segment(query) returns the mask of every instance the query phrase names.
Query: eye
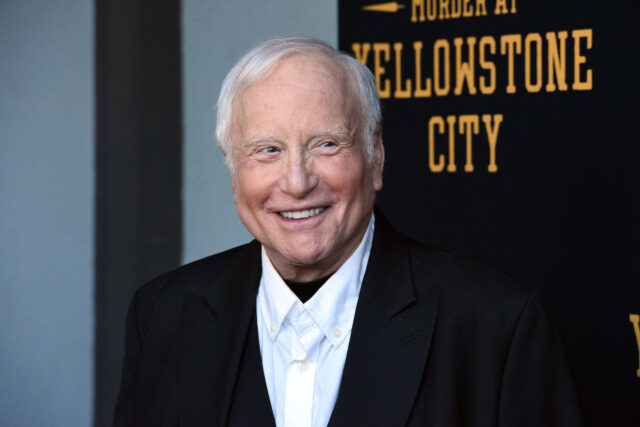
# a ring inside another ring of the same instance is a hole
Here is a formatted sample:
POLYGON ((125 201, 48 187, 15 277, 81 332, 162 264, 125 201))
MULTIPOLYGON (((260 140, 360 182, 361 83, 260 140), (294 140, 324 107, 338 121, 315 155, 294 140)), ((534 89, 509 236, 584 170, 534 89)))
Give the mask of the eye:
POLYGON ((280 158, 282 152, 282 148, 275 145, 270 145, 266 144, 260 146, 254 147, 251 152, 251 156, 256 160, 262 162, 269 162, 274 161, 280 158))
POLYGON ((273 154, 278 152, 279 150, 277 147, 273 146, 268 146, 260 150, 262 153, 269 154, 273 154))
POLYGON ((314 143, 312 151, 318 155, 328 156, 336 154, 340 148, 340 144, 337 140, 333 139, 324 139, 318 141, 314 143))

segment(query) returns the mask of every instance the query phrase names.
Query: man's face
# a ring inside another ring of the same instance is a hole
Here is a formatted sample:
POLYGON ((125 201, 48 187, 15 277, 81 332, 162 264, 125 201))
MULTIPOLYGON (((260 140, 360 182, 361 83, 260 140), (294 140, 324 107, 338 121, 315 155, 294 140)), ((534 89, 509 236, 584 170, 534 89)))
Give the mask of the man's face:
POLYGON ((384 156, 381 138, 377 138, 373 163, 368 163, 357 113, 357 102, 353 100, 340 68, 323 57, 295 56, 282 61, 272 73, 247 89, 234 100, 232 136, 234 142, 232 179, 235 202, 241 219, 250 232, 263 244, 272 263, 284 278, 301 281, 309 281, 335 272, 356 248, 366 230, 375 199, 375 192, 382 187, 382 167, 384 156))

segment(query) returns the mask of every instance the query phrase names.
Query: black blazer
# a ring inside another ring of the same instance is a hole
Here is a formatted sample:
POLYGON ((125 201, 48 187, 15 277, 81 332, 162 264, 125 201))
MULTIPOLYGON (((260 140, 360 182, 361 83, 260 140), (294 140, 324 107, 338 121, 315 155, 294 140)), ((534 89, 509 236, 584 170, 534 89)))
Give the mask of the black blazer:
MULTIPOLYGON (((338 398, 330 422, 330 426, 583 426, 573 381, 554 319, 538 294, 502 273, 475 260, 460 257, 417 243, 397 234, 378 213, 371 253, 361 290, 338 398)), ((116 426, 274 426, 274 422, 262 372, 255 325, 255 304, 261 269, 259 242, 252 242, 174 270, 138 289, 131 303, 127 321, 126 349, 121 386, 114 421, 116 426)))

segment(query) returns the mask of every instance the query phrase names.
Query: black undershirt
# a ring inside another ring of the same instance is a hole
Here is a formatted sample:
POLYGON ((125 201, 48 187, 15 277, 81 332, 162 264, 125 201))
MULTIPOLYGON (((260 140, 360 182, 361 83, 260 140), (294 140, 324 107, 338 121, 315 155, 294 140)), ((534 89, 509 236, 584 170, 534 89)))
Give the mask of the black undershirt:
POLYGON ((331 274, 325 277, 309 282, 296 282, 289 280, 284 280, 287 285, 298 298, 302 303, 306 303, 320 288, 331 276, 331 274))

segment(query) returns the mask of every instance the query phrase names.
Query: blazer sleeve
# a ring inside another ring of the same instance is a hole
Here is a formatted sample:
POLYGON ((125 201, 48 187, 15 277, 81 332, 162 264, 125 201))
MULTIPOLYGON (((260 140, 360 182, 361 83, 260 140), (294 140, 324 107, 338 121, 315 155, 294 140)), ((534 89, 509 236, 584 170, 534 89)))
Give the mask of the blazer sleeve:
POLYGON ((513 426, 583 426, 584 422, 573 377, 559 331, 552 314, 536 291, 530 297, 522 312, 512 338, 503 375, 499 404, 499 425, 504 427, 513 426))
POLYGON ((141 323, 140 313, 146 311, 143 307, 140 307, 140 288, 134 295, 129 305, 126 321, 125 340, 125 353, 122 370, 120 388, 116 405, 113 422, 114 426, 122 427, 131 425, 134 410, 135 394, 138 373, 139 359, 141 353, 143 332, 141 331, 139 326, 141 323))

